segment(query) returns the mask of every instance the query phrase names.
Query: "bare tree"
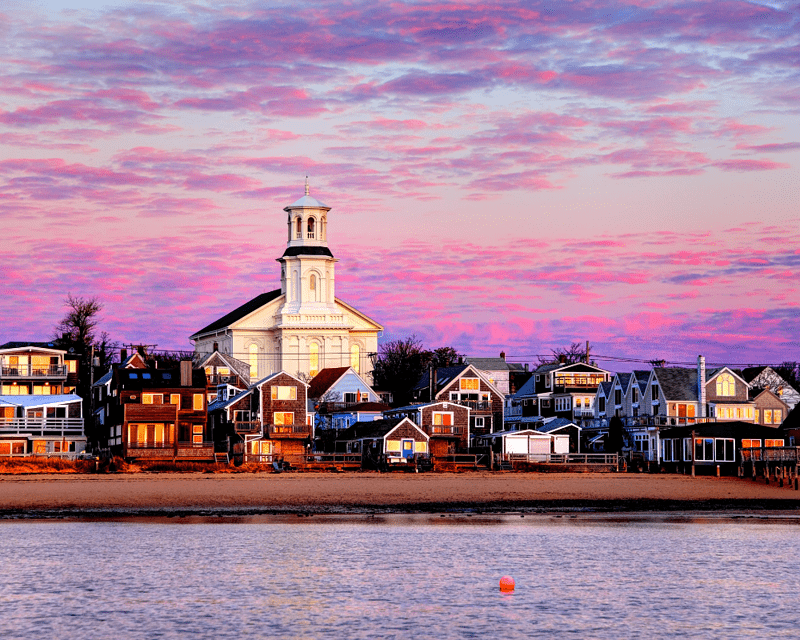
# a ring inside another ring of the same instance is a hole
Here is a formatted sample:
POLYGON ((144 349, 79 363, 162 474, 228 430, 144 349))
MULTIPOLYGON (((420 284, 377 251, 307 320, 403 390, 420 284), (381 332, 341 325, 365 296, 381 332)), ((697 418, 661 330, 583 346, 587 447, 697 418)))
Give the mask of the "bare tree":
POLYGON ((56 340, 68 344, 73 348, 78 349, 85 354, 95 341, 95 331, 99 321, 99 315, 103 308, 103 304, 96 297, 86 298, 69 294, 64 303, 68 309, 65 315, 55 328, 56 340))
POLYGON ((560 363, 567 364, 573 364, 586 361, 586 348, 578 342, 573 342, 569 347, 563 348, 551 349, 551 356, 539 356, 539 365, 560 363))

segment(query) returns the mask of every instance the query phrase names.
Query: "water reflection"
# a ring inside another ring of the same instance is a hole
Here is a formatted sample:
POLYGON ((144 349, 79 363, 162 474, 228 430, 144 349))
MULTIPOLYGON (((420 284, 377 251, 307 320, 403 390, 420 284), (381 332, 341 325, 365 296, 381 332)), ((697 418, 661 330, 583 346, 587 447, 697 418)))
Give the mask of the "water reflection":
POLYGON ((794 635, 798 620, 797 607, 787 605, 800 586, 793 562, 798 531, 795 525, 627 521, 611 522, 546 518, 511 519, 420 516, 416 518, 385 518, 381 524, 352 518, 348 523, 300 518, 292 522, 221 523, 71 522, 8 522, 0 525, 0 548, 6 561, 0 580, 0 638, 171 638, 196 637, 390 638, 432 636, 439 638, 550 637, 608 638, 637 637, 763 637, 794 635), (516 592, 500 593, 497 580, 506 573, 516 579, 516 592))

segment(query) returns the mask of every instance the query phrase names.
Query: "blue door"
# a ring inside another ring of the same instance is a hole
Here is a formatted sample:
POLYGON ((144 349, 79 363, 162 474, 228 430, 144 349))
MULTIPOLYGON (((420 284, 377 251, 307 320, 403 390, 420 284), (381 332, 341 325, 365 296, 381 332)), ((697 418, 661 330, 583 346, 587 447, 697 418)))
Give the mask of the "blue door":
POLYGON ((414 439, 402 439, 402 454, 403 458, 407 459, 412 459, 414 455, 414 439))

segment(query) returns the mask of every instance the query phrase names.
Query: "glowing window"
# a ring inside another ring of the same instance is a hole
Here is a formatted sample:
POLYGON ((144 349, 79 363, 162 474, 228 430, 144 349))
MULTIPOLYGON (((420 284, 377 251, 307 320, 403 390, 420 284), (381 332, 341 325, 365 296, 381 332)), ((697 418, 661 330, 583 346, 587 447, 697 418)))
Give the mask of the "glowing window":
POLYGON ((251 344, 249 347, 249 354, 250 376, 252 379, 256 379, 258 375, 258 346, 255 344, 251 344))
POLYGON ((350 366, 358 373, 360 373, 360 349, 359 345, 355 344, 351 345, 350 354, 350 366))
POLYGON ((434 412, 432 418, 433 416, 433 424, 436 425, 451 426, 453 423, 453 413, 446 413, 434 412))
POLYGON ((180 403, 180 395, 178 394, 171 394, 170 397, 170 404, 177 405, 181 404, 180 403))
POLYGON ((193 410, 198 411, 202 411, 204 407, 204 394, 193 394, 193 410))
POLYGON ((733 376, 727 373, 723 373, 717 377, 716 386, 716 391, 718 396, 729 397, 735 395, 735 384, 733 376))
POLYGON ((479 379, 475 378, 462 378, 460 381, 460 390, 479 390, 479 379))
POLYGON ((309 348, 309 372, 311 376, 316 376, 319 371, 319 347, 316 343, 312 343, 309 348))
POLYGON ((271 398, 274 400, 297 400, 297 388, 293 386, 275 386, 271 388, 271 398))
POLYGON ((277 412, 273 414, 273 421, 275 425, 294 425, 294 412, 277 412))

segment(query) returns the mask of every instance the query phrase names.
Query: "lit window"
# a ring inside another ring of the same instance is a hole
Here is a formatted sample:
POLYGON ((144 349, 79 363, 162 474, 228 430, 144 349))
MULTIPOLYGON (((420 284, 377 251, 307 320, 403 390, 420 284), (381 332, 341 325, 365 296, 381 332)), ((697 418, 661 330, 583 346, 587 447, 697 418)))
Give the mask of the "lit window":
POLYGON ((76 373, 77 371, 77 360, 69 360, 65 363, 67 364, 68 372, 71 373, 76 373))
POLYGON ((479 379, 475 378, 462 378, 460 381, 460 390, 479 390, 479 379))
POLYGON ((773 423, 776 424, 780 424, 782 421, 782 410, 778 409, 777 409, 773 411, 773 423))
POLYGON ((309 372, 311 376, 316 376, 319 371, 319 347, 317 343, 312 343, 309 348, 309 372))
POLYGON ((204 407, 204 394, 193 394, 193 410, 198 411, 202 411, 204 407))
POLYGON ((275 386, 271 388, 271 398, 274 400, 297 400, 297 388, 293 386, 275 386))
POLYGON ((764 446, 767 447, 783 447, 784 445, 784 440, 782 439, 766 439, 764 442, 764 446))
POLYGON ((433 424, 436 425, 451 426, 453 423, 453 413, 446 413, 434 412, 432 416, 433 418, 433 424))
POLYGON ((735 384, 733 376, 727 373, 723 373, 717 377, 716 386, 717 395, 723 397, 735 396, 735 384))
POLYGON ((255 344, 251 344, 249 347, 249 354, 250 376, 252 379, 256 379, 258 375, 258 346, 255 344))
POLYGON ((181 404, 180 403, 180 395, 178 394, 171 394, 170 397, 170 404, 177 405, 181 404))
POLYGON ((350 354, 350 366, 357 372, 355 373, 360 373, 360 349, 359 345, 355 344, 351 345, 350 354))
POLYGON ((273 414, 273 420, 275 425, 290 425, 294 424, 294 412, 277 412, 273 414))

